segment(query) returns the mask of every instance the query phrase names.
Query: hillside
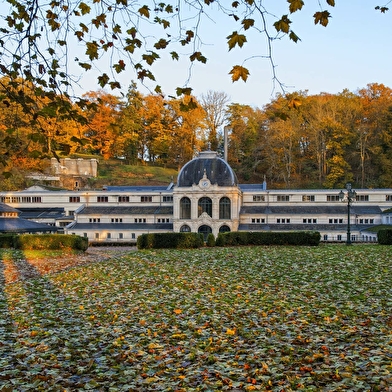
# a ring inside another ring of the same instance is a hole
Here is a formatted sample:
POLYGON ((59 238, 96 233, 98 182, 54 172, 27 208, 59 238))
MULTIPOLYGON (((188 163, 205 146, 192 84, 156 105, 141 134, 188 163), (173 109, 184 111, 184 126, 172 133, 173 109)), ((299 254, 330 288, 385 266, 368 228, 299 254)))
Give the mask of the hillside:
POLYGON ((116 159, 112 159, 108 160, 100 160, 98 167, 98 177, 90 180, 91 187, 98 189, 105 185, 127 185, 131 186, 136 185, 167 185, 174 180, 175 183, 178 173, 178 171, 174 169, 155 166, 143 165, 127 165, 120 160, 116 159))

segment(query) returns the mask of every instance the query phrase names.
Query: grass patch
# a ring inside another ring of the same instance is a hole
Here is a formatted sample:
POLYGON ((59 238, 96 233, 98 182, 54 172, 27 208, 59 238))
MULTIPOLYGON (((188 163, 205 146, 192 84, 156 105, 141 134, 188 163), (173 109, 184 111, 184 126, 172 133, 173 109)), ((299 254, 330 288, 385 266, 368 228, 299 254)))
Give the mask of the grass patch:
POLYGON ((375 245, 356 246, 207 248, 191 250, 174 250, 140 251, 106 261, 73 268, 63 272, 41 275, 35 272, 26 255, 18 251, 0 251, 3 271, 0 298, 1 315, 0 360, 0 385, 18 390, 56 391, 60 389, 73 390, 136 391, 207 391, 217 390, 238 391, 258 390, 289 391, 387 391, 392 382, 392 259, 390 248, 375 245), (17 283, 9 284, 6 278, 9 272, 29 271, 17 283))

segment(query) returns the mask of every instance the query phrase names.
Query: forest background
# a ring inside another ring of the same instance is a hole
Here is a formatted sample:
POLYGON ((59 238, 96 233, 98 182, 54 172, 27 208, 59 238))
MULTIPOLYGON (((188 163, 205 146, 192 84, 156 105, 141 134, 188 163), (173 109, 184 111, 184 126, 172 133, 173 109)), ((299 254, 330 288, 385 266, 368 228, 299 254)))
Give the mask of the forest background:
POLYGON ((348 181, 361 188, 392 187, 392 89, 381 84, 370 84, 355 92, 345 90, 338 94, 309 95, 304 91, 283 95, 279 94, 268 104, 261 108, 231 102, 224 92, 210 91, 198 98, 190 96, 166 99, 160 94, 143 95, 136 89, 136 84, 132 83, 124 99, 100 90, 86 93, 83 98, 88 102, 85 109, 74 107, 77 118, 43 117, 33 120, 18 103, 3 100, 0 105, 0 128, 1 190, 20 189, 27 185, 25 175, 49 170, 51 157, 72 157, 91 154, 105 160, 116 158, 126 165, 148 165, 179 169, 199 151, 209 148, 223 154, 224 129, 228 130, 228 162, 235 171, 241 183, 261 183, 265 178, 270 188, 340 188, 348 181))

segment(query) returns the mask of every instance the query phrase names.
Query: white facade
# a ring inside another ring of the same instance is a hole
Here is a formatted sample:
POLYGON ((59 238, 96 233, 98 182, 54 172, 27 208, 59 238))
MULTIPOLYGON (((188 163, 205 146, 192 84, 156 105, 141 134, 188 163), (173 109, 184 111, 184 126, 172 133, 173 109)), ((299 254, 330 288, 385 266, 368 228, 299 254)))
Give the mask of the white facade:
MULTIPOLYGON (((216 237, 220 231, 267 231, 316 230, 320 232, 322 241, 346 241, 347 237, 348 212, 347 203, 339 200, 340 189, 282 190, 267 190, 265 184, 238 184, 230 166, 213 152, 208 151, 186 164, 180 171, 177 183, 161 186, 106 187, 102 190, 74 191, 51 191, 37 187, 15 192, 0 192, 0 201, 21 211, 21 217, 62 227, 65 233, 79 235, 88 237, 90 242, 114 242, 135 243, 139 235, 143 233, 181 231, 202 232, 205 236, 212 232, 216 237)), ((350 212, 351 241, 377 241, 376 234, 371 231, 371 227, 382 224, 392 225, 392 189, 356 189, 356 199, 352 204, 350 212)))

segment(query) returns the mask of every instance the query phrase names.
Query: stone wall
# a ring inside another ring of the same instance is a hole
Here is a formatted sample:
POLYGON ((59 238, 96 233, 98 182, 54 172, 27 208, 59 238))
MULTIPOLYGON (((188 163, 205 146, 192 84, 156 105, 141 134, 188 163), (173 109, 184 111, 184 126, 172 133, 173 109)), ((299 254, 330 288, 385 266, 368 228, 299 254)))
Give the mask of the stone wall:
POLYGON ((62 176, 67 175, 71 176, 92 177, 97 177, 98 161, 97 159, 92 159, 86 160, 81 158, 77 159, 65 158, 60 159, 60 163, 56 158, 51 158, 51 166, 55 175, 60 175, 62 176))

